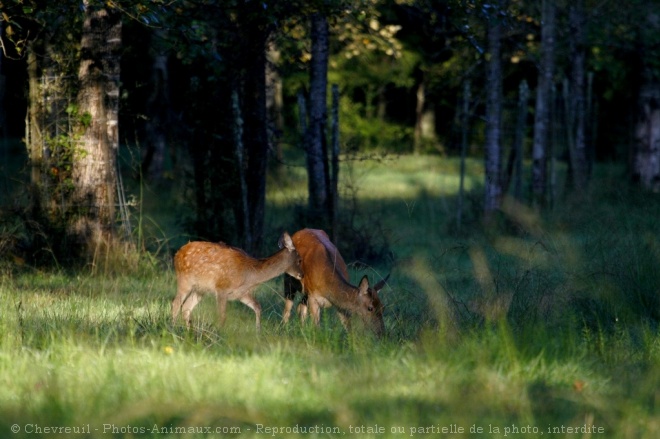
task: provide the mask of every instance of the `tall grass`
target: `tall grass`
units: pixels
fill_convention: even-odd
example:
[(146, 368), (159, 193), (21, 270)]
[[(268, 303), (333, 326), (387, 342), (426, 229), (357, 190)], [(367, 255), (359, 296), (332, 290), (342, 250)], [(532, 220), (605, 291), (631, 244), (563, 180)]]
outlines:
[[(320, 329), (302, 326), (296, 318), (286, 328), (279, 325), (283, 305), (281, 279), (261, 286), (257, 295), (264, 309), (262, 332), (255, 332), (253, 312), (237, 302), (228, 304), (226, 327), (217, 327), (214, 301), (206, 299), (193, 313), (193, 330), (171, 323), (168, 312), (176, 283), (167, 258), (123, 275), (66, 274), (4, 264), (0, 281), (0, 437), (173, 437), (375, 437), (541, 437), (656, 438), (660, 432), (657, 404), (660, 399), (660, 339), (657, 328), (660, 254), (656, 221), (660, 214), (660, 200), (621, 185), (615, 169), (599, 169), (591, 197), (564, 202), (542, 216), (514, 202), (506, 205), (498, 225), (486, 230), (475, 219), (458, 232), (453, 225), (457, 163), (448, 159), (403, 157), (343, 172), (355, 189), (363, 223), (378, 218), (393, 254), (373, 264), (350, 266), (354, 282), (364, 273), (375, 279), (393, 272), (383, 297), (387, 335), (380, 341), (358, 330), (346, 333), (331, 310), (324, 313)], [(289, 182), (271, 182), (270, 225), (289, 228), (291, 207), (301, 199), (300, 188)], [(475, 161), (472, 177), (476, 188), (479, 178)]]

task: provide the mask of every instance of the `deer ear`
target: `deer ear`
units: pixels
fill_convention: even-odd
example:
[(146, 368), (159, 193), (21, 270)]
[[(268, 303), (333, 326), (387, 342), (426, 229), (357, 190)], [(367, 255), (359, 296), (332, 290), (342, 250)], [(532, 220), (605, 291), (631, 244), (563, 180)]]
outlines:
[(280, 238), (278, 242), (278, 245), (280, 249), (285, 248), (285, 246), (288, 250), (293, 251), (295, 250), (295, 247), (291, 238), (289, 234), (285, 231)]
[(377, 292), (379, 292), (385, 285), (390, 276), (390, 274), (389, 273), (386, 277), (373, 286), (373, 289)]
[(369, 287), (369, 283), (367, 275), (364, 275), (360, 282), (358, 287), (360, 295), (364, 295), (368, 294)]

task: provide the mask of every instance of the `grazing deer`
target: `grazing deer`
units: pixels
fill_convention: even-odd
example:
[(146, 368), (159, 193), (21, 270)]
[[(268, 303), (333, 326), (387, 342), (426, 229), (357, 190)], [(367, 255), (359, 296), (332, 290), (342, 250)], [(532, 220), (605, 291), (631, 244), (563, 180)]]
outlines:
[(279, 241), (280, 250), (268, 258), (258, 259), (251, 257), (242, 250), (223, 243), (199, 242), (191, 242), (183, 246), (174, 256), (174, 263), (177, 279), (177, 293), (172, 303), (172, 317), (175, 322), (181, 310), (187, 327), (190, 327), (191, 313), (204, 294), (211, 293), (216, 296), (220, 324), (223, 325), (226, 317), (226, 303), (230, 300), (239, 300), (255, 312), (257, 329), (260, 328), (261, 307), (252, 295), (255, 287), (285, 272), (296, 279), (302, 279), (301, 258), (295, 247), (289, 234), (284, 232)]
[(285, 277), (285, 295), (286, 301), (283, 316), (283, 324), (288, 322), (296, 293), (301, 290), (303, 298), (298, 310), (301, 320), (306, 321), (308, 307), (315, 325), (320, 325), (320, 309), (335, 306), (344, 328), (349, 329), (351, 315), (356, 314), (378, 337), (384, 333), (383, 306), (377, 294), (382, 289), (390, 275), (370, 288), (366, 274), (357, 287), (350, 283), (346, 264), (335, 246), (323, 230), (303, 229), (293, 235), (292, 240), (302, 259), (302, 270), (305, 276), (301, 281)]

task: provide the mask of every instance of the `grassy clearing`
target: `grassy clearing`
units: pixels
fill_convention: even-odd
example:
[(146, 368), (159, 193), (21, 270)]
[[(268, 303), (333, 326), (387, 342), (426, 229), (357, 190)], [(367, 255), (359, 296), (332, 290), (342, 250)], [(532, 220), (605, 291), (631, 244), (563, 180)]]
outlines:
[[(385, 292), (387, 337), (379, 342), (358, 331), (345, 334), (331, 311), (325, 314), (321, 330), (300, 326), (297, 319), (284, 329), (279, 324), (282, 305), (280, 278), (258, 290), (264, 312), (262, 333), (255, 333), (253, 312), (240, 304), (229, 303), (226, 328), (217, 328), (213, 301), (207, 298), (194, 312), (194, 331), (171, 324), (168, 314), (175, 287), (169, 262), (149, 258), (129, 275), (111, 277), (42, 272), (25, 267), (3, 266), (0, 281), (0, 437), (154, 437), (351, 437), (536, 437), (656, 438), (660, 433), (660, 339), (658, 335), (660, 243), (657, 228), (660, 206), (657, 196), (639, 194), (628, 188), (619, 189), (618, 169), (600, 167), (591, 201), (567, 201), (542, 218), (518, 205), (506, 209), (500, 225), (485, 231), (473, 222), (458, 233), (453, 225), (458, 162), (432, 157), (403, 157), (344, 170), (344, 188), (358, 187), (360, 222), (379, 221), (394, 256), (374, 265), (358, 264), (351, 269), (354, 281), (365, 272), (375, 279), (393, 271)], [(287, 182), (271, 183), (272, 228), (288, 227), (287, 212), (304, 197), (295, 172)], [(475, 187), (480, 163), (470, 163)]]

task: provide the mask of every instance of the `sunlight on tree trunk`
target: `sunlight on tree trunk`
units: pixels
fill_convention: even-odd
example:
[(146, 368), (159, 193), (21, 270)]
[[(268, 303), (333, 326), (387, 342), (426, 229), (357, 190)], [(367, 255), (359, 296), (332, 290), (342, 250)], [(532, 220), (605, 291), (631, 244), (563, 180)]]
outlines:
[(115, 233), (115, 192), (117, 183), (116, 166), (118, 139), (119, 55), (121, 45), (121, 19), (117, 11), (105, 8), (97, 9), (84, 1), (85, 15), (81, 44), (81, 60), (79, 70), (80, 89), (78, 95), (78, 119), (82, 133), (78, 150), (74, 153), (73, 170), (74, 192), (73, 197), (74, 209), (69, 231), (74, 241), (86, 249), (88, 258), (112, 243)]
[(41, 211), (45, 202), (44, 187), (42, 176), (44, 141), (42, 133), (42, 128), (44, 116), (43, 102), (38, 71), (38, 57), (33, 45), (28, 46), (27, 59), (28, 87), (29, 98), (28, 113), (26, 119), (26, 127), (25, 140), (28, 151), (29, 160), (31, 169), (30, 176), (33, 214), (37, 217), (41, 216)]
[(27, 55), (28, 95), (28, 106), (25, 124), (25, 142), (28, 154), (30, 167), (31, 209), (33, 218), (44, 227), (60, 222), (64, 204), (63, 197), (58, 197), (57, 192), (61, 191), (69, 177), (67, 169), (70, 163), (68, 158), (72, 143), (68, 137), (70, 132), (66, 107), (70, 100), (70, 94), (66, 84), (67, 73), (58, 62), (67, 57), (61, 52), (57, 52), (52, 45), (34, 41), (28, 46)]

